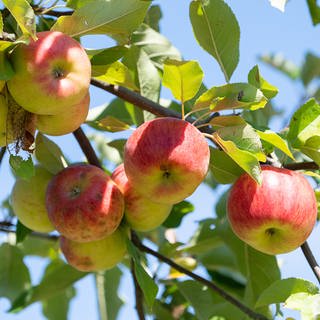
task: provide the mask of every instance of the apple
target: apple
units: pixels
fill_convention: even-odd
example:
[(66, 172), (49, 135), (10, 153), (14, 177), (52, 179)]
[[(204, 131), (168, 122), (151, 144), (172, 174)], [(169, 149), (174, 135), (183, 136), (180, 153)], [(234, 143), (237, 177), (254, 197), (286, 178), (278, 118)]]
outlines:
[(172, 204), (167, 204), (157, 203), (139, 194), (132, 186), (129, 182), (125, 173), (123, 164), (120, 164), (114, 171), (111, 177), (117, 185), (124, 195), (125, 203), (125, 219), (130, 227), (134, 230), (139, 231), (150, 231), (160, 226), (166, 219), (170, 213), (172, 208)]
[(47, 186), (53, 175), (41, 166), (35, 166), (35, 173), (31, 178), (27, 180), (20, 178), (17, 179), (13, 187), (11, 195), (11, 202), (13, 211), (23, 225), (34, 231), (47, 233), (53, 231), (54, 227), (48, 217), (45, 202), (45, 198)]
[(126, 236), (123, 230), (118, 229), (111, 234), (100, 240), (82, 243), (71, 240), (63, 236), (60, 237), (60, 248), (66, 259), (69, 264), (78, 270), (86, 272), (99, 271), (110, 269), (119, 263), (124, 257), (127, 251), (126, 246)]
[(120, 190), (107, 174), (101, 169), (95, 166), (87, 164), (77, 164), (65, 168), (52, 178), (48, 185), (46, 196), (46, 205), (49, 218), (56, 229), (62, 235), (72, 240), (80, 242), (85, 242), (99, 240), (112, 233), (117, 229), (122, 219), (124, 212), (124, 199)]
[(262, 252), (272, 255), (290, 252), (303, 244), (310, 234), (315, 224), (317, 216), (317, 205), (314, 191), (306, 178), (299, 173), (291, 170), (266, 165), (261, 167), (262, 171), (262, 184), (260, 185), (247, 174), (241, 175), (234, 184), (229, 194), (227, 202), (227, 214), (231, 227), (236, 235), (245, 242), (254, 248)]
[(57, 31), (45, 31), (37, 33), (37, 40), (30, 40), (30, 44), (21, 44), (16, 47), (12, 54), (11, 58), (15, 74), (7, 83), (9, 91), (18, 104), (31, 113), (51, 115), (63, 112), (68, 112), (69, 107), (79, 103), (87, 93), (90, 84), (91, 70), (91, 66), (90, 61), (83, 47), (75, 40), (67, 35)]
[(210, 156), (209, 147), (202, 133), (194, 126), (186, 121), (170, 117), (154, 119), (146, 122), (136, 129), (126, 142), (124, 153), (124, 167), (128, 179), (137, 192), (155, 202), (170, 204), (178, 203), (187, 197), (191, 195), (203, 180), (207, 174)]
[(55, 136), (65, 135), (74, 131), (85, 121), (88, 114), (90, 99), (89, 92), (83, 99), (79, 102), (69, 107), (67, 112), (62, 112), (56, 115), (37, 115), (36, 119), (36, 126), (39, 131), (45, 134)]

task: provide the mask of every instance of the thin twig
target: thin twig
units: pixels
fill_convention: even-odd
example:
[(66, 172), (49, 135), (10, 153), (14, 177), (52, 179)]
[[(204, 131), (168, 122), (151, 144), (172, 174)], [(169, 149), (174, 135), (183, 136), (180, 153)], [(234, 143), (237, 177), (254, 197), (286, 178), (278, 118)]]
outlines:
[(6, 147), (2, 147), (0, 151), (0, 165), (4, 157), (6, 151)]
[(320, 170), (319, 165), (318, 165), (314, 162), (301, 162), (299, 163), (291, 163), (283, 165), (283, 167), (292, 170)]
[(229, 302), (239, 309), (249, 317), (256, 320), (268, 320), (268, 318), (261, 314), (257, 313), (245, 305), (240, 301), (229, 294), (224, 290), (216, 285), (212, 282), (186, 269), (165, 256), (156, 251), (153, 250), (142, 243), (136, 234), (132, 232), (132, 236), (131, 238), (134, 245), (142, 251), (152, 255), (157, 258), (161, 261), (169, 265), (173, 268), (182, 273), (187, 275), (193, 279), (203, 284), (211, 289), (221, 296), (225, 300)]
[(139, 319), (140, 320), (145, 320), (145, 317), (143, 303), (143, 294), (140, 286), (137, 280), (135, 272), (134, 263), (134, 261), (135, 260), (131, 259), (131, 272), (133, 280), (135, 292), (135, 306)]
[(320, 284), (320, 268), (309, 246), (307, 242), (307, 241), (301, 245), (301, 249), (304, 255), (317, 279)]

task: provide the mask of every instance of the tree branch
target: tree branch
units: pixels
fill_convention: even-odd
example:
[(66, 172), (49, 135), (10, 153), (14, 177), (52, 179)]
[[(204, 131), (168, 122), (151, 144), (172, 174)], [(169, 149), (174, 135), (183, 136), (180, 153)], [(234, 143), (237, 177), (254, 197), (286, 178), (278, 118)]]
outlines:
[(157, 258), (161, 261), (169, 265), (173, 268), (182, 273), (203, 284), (213, 290), (225, 300), (229, 302), (233, 305), (239, 309), (249, 317), (256, 320), (267, 320), (269, 319), (265, 316), (256, 312), (249, 308), (240, 301), (229, 294), (221, 288), (216, 285), (212, 282), (186, 269), (165, 256), (156, 251), (155, 251), (148, 247), (143, 244), (138, 237), (133, 231), (131, 240), (136, 247), (142, 251), (152, 255)]
[(145, 317), (143, 303), (143, 294), (140, 286), (137, 280), (135, 272), (134, 264), (134, 260), (131, 258), (130, 264), (132, 277), (133, 279), (134, 286), (135, 292), (135, 306), (139, 319), (140, 320), (145, 320)]
[(283, 165), (284, 168), (292, 170), (318, 170), (320, 169), (318, 165), (314, 162), (301, 162), (299, 163), (290, 163)]
[(301, 245), (301, 249), (304, 255), (317, 279), (320, 284), (320, 268), (309, 246), (307, 242), (307, 241)]

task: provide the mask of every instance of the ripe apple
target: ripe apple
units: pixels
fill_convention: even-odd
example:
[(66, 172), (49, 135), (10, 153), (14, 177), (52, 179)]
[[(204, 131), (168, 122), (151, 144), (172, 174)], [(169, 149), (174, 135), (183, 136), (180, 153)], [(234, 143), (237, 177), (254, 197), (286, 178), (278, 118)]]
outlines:
[(126, 236), (124, 230), (118, 229), (111, 234), (100, 240), (82, 243), (71, 240), (63, 236), (60, 237), (60, 248), (66, 259), (69, 264), (78, 270), (86, 272), (99, 271), (110, 269), (119, 263), (124, 257), (127, 251), (126, 246)]
[(53, 177), (48, 186), (46, 196), (46, 205), (49, 217), (56, 230), (69, 239), (80, 242), (85, 242), (99, 240), (112, 233), (116, 230), (120, 223), (124, 212), (124, 199), (122, 193), (108, 175), (101, 169), (95, 166), (87, 164), (77, 164), (66, 168)]
[(72, 132), (79, 128), (81, 124), (85, 121), (88, 114), (90, 99), (89, 92), (80, 102), (68, 107), (68, 112), (62, 112), (56, 115), (37, 115), (36, 126), (39, 131), (45, 134), (55, 136), (64, 135)]
[(317, 205), (314, 192), (308, 181), (299, 173), (286, 169), (267, 166), (262, 166), (262, 184), (260, 185), (247, 174), (241, 175), (231, 189), (227, 202), (227, 215), (234, 233), (242, 240), (256, 249), (265, 253), (274, 255), (288, 252), (297, 248), (307, 239), (315, 224), (317, 215)]
[(157, 203), (139, 194), (132, 186), (129, 182), (125, 173), (123, 164), (120, 164), (114, 171), (111, 177), (117, 185), (124, 195), (125, 203), (125, 218), (128, 223), (133, 230), (140, 231), (150, 231), (158, 227), (163, 223), (170, 213), (172, 208), (172, 204), (167, 204)]
[(8, 88), (12, 96), (18, 104), (28, 111), (37, 114), (45, 114), (50, 115), (62, 112), (68, 112), (68, 108), (82, 100), (87, 93), (89, 88), (91, 73), (91, 66), (90, 61), (83, 47), (75, 40), (67, 35), (57, 31), (46, 31), (37, 33), (37, 41), (31, 40), (29, 44), (20, 44), (13, 52), (11, 60), (16, 74), (7, 82)]
[(41, 166), (35, 166), (35, 174), (29, 180), (18, 178), (15, 183), (11, 195), (11, 203), (14, 212), (23, 225), (34, 231), (41, 232), (50, 232), (54, 230), (54, 227), (50, 221), (47, 212), (45, 204), (45, 199), (46, 189), (49, 182), (52, 179), (53, 175)]
[(208, 145), (204, 137), (198, 129), (186, 121), (174, 118), (168, 117), (155, 119), (146, 122), (136, 129), (127, 141), (124, 151), (124, 165), (126, 174), (133, 187), (141, 194), (155, 202), (170, 204), (178, 203), (193, 193), (206, 176), (208, 169), (210, 155)]

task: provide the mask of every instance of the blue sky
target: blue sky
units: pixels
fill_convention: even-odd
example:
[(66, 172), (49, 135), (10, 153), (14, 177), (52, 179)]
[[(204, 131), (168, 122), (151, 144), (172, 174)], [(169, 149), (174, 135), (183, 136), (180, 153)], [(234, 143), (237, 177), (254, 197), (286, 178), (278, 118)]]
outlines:
[[(281, 121), (274, 121), (271, 129), (276, 130), (281, 129), (297, 106), (303, 92), (301, 84), (291, 82), (285, 77), (261, 63), (257, 59), (258, 55), (272, 52), (281, 53), (290, 60), (299, 65), (302, 63), (306, 51), (311, 51), (316, 54), (320, 53), (319, 27), (313, 27), (307, 8), (306, 1), (289, 1), (284, 14), (271, 6), (268, 0), (249, 0), (243, 1), (230, 0), (226, 1), (230, 6), (238, 19), (241, 31), (240, 46), (240, 62), (231, 80), (233, 82), (246, 81), (248, 72), (257, 62), (264, 78), (279, 88), (279, 95), (274, 99), (275, 105), (284, 109), (285, 113)], [(205, 82), (208, 87), (225, 83), (223, 75), (215, 60), (199, 47), (193, 35), (188, 12), (189, 1), (181, 0), (162, 0), (153, 2), (161, 5), (163, 16), (161, 23), (161, 32), (182, 52), (185, 60), (198, 60), (205, 73)], [(69, 316), (69, 320), (98, 320), (96, 300), (92, 277), (87, 277), (77, 283), (78, 295), (72, 302)], [(185, 220), (182, 227), (178, 232), (178, 240), (183, 241), (189, 238), (196, 226), (195, 222), (201, 219), (214, 216), (213, 206), (217, 197), (205, 186), (201, 186), (190, 199), (196, 205), (196, 211)], [(279, 257), (282, 267), (282, 277), (299, 277), (316, 281), (299, 248), (298, 249), (293, 252)], [(17, 315), (9, 315), (4, 312), (9, 307), (6, 299), (0, 299), (0, 320), (44, 320), (39, 304), (35, 304)], [(134, 308), (132, 281), (128, 275), (122, 284), (120, 292), (127, 302), (126, 307), (122, 310), (119, 318), (133, 320), (137, 319)], [(83, 156), (72, 135), (54, 139), (65, 152), (68, 158), (78, 162)], [(10, 193), (13, 182), (7, 163), (7, 156), (0, 168), (0, 178), (2, 182), (0, 190), (0, 199), (4, 198)], [(35, 284), (41, 276), (44, 264), (41, 259), (30, 258), (25, 261), (31, 269)], [(91, 92), (91, 107), (102, 104), (110, 100), (113, 96), (93, 88)], [(318, 240), (320, 228), (316, 227), (309, 240), (309, 244), (320, 261)], [(94, 37), (85, 38), (84, 44), (89, 47), (100, 47), (104, 45)], [(163, 97), (172, 98), (167, 90), (163, 90)]]

